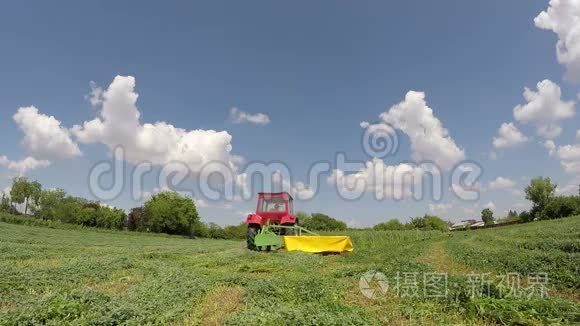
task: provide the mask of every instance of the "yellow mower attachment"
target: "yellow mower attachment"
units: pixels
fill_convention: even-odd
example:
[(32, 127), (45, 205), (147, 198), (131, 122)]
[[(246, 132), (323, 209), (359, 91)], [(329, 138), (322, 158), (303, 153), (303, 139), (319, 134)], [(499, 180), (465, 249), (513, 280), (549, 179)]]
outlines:
[(332, 253), (350, 252), (353, 250), (353, 246), (350, 237), (346, 236), (329, 236), (310, 235), (306, 236), (282, 236), (284, 242), (284, 246), (287, 251), (299, 251), (311, 253), (319, 253), (334, 252)]
[(312, 232), (302, 227), (295, 225), (290, 226), (284, 225), (267, 225), (263, 226), (254, 239), (256, 249), (268, 251), (284, 248), (288, 251), (299, 251), (311, 253), (334, 253), (351, 252), (353, 248), (352, 242), (349, 236), (322, 236)]

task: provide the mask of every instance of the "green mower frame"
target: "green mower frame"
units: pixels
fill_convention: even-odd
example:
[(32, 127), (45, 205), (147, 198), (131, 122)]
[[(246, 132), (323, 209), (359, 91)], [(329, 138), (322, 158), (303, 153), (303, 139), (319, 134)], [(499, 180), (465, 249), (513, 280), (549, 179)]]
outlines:
[[(287, 225), (269, 224), (265, 224), (259, 231), (256, 235), (254, 241), (257, 250), (267, 251), (272, 250), (277, 250), (283, 248), (283, 241), (280, 231), (285, 230), (285, 233), (284, 235), (295, 235), (301, 236), (303, 232), (312, 235), (319, 235), (317, 234), (297, 225)], [(286, 233), (286, 232), (291, 231), (290, 234)], [(278, 233), (274, 232), (278, 230)]]

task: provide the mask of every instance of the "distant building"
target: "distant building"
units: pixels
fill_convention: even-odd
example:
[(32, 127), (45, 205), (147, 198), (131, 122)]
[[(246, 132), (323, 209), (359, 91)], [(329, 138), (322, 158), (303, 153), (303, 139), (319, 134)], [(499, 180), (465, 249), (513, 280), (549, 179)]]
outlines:
[(482, 221), (478, 221), (474, 219), (467, 219), (469, 220), (464, 220), (455, 223), (450, 226), (450, 230), (462, 229), (468, 227), (468, 226), (471, 228), (484, 226), (484, 222)]
[(471, 227), (480, 227), (485, 225), (486, 224), (482, 221), (478, 222), (471, 224)]

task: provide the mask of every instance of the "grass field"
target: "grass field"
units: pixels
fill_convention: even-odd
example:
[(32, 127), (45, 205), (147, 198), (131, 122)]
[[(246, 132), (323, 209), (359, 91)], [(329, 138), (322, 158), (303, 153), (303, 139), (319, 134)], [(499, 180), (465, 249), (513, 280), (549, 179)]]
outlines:
[[(367, 325), (372, 324), (511, 324), (580, 323), (580, 217), (491, 229), (450, 233), (409, 231), (349, 231), (356, 250), (350, 254), (326, 256), (283, 252), (264, 253), (247, 251), (242, 241), (194, 239), (123, 232), (87, 230), (67, 230), (0, 223), (0, 324), (101, 324), (239, 324)], [(360, 280), (363, 275), (376, 277), (369, 284), (368, 298), (360, 289)], [(377, 279), (378, 275), (368, 271), (378, 271), (386, 277)], [(550, 278), (546, 284), (543, 272)]]

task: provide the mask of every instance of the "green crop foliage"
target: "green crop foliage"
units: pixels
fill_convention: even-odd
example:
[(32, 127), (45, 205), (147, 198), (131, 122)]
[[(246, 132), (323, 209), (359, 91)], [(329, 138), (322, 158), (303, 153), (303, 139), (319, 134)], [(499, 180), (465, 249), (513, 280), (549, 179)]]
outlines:
[[(247, 251), (242, 240), (190, 239), (186, 237), (96, 229), (42, 220), (24, 220), (8, 215), (0, 215), (0, 230), (0, 325), (77, 325), (157, 324), (194, 325), (204, 323), (239, 325), (297, 325), (466, 324), (473, 325), (508, 324), (531, 325), (580, 323), (580, 308), (578, 301), (580, 254), (580, 217), (560, 219), (492, 229), (460, 232), (405, 230), (399, 231), (349, 230), (355, 249), (353, 253), (341, 255), (316, 255), (278, 251), (270, 253)], [(448, 296), (438, 298), (397, 296), (393, 287), (371, 300), (360, 293), (359, 282), (362, 275), (371, 270), (382, 272), (390, 281), (399, 273), (448, 272)], [(550, 296), (511, 297), (502, 293), (502, 284), (492, 280), (477, 287), (486, 295), (479, 297), (469, 296), (473, 286), (467, 276), (472, 272), (487, 272), (492, 274), (546, 272), (551, 278)], [(419, 276), (417, 286), (422, 289), (427, 282)]]
[(469, 233), (459, 231), (447, 245), (450, 253), (455, 259), (476, 270), (485, 270), (503, 272), (515, 272), (524, 275), (535, 273), (547, 273), (555, 286), (562, 289), (569, 288), (578, 290), (580, 286), (580, 226), (579, 217), (519, 225), (502, 228), (482, 230)]

